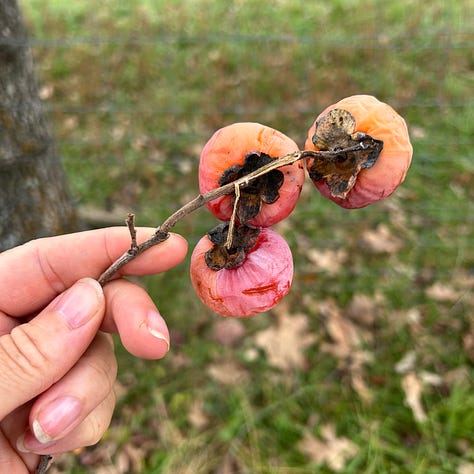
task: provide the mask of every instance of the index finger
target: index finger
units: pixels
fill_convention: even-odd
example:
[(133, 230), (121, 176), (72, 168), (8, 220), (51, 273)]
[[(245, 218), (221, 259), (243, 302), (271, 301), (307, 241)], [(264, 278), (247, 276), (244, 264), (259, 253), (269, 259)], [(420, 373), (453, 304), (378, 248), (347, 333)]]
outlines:
[[(88, 277), (96, 278), (119, 257), (130, 248), (130, 235), (126, 227), (112, 227), (34, 240), (23, 245), (6, 251), (0, 254), (0, 311), (12, 316), (22, 316), (40, 310), (56, 296), (81, 278)], [(145, 275), (158, 273), (168, 270), (182, 261), (187, 251), (187, 244), (184, 238), (176, 234), (171, 234), (167, 240), (151, 248), (122, 268), (119, 275)], [(139, 227), (136, 232), (138, 245), (154, 233), (153, 228)]]

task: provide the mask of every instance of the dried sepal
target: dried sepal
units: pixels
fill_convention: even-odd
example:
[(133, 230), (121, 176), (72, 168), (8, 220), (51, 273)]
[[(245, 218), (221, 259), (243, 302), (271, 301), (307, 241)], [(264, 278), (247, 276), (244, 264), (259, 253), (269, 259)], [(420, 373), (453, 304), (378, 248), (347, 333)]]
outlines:
[(232, 241), (232, 245), (228, 247), (228, 241), (229, 223), (224, 223), (217, 226), (208, 233), (209, 240), (214, 244), (212, 248), (206, 252), (205, 257), (206, 264), (210, 269), (218, 271), (224, 268), (229, 269), (236, 268), (243, 264), (248, 252), (255, 246), (260, 231), (259, 229), (243, 225), (238, 226), (234, 226)]
[[(346, 109), (333, 109), (316, 122), (315, 132), (312, 139), (314, 145), (318, 150), (336, 152), (327, 156), (318, 156), (314, 158), (309, 169), (310, 178), (315, 181), (325, 179), (332, 196), (344, 199), (354, 186), (360, 171), (371, 167), (375, 164), (383, 148), (383, 141), (375, 139), (369, 135), (362, 132), (355, 132), (356, 123), (354, 118)], [(354, 150), (338, 153), (338, 150), (351, 148)]]
[[(274, 203), (279, 197), (279, 189), (282, 185), (284, 181), (284, 174), (279, 170), (273, 170), (254, 180), (248, 185), (240, 187), (240, 196), (237, 205), (237, 216), (240, 223), (245, 223), (259, 214), (263, 203), (270, 204)], [(263, 152), (254, 151), (247, 154), (243, 165), (234, 165), (225, 170), (219, 180), (219, 185), (222, 186), (243, 177), (276, 159)]]
[(355, 129), (355, 120), (351, 113), (343, 109), (333, 109), (316, 122), (316, 129), (312, 140), (314, 145), (321, 150), (333, 150), (336, 148), (346, 148), (350, 146), (350, 137)]

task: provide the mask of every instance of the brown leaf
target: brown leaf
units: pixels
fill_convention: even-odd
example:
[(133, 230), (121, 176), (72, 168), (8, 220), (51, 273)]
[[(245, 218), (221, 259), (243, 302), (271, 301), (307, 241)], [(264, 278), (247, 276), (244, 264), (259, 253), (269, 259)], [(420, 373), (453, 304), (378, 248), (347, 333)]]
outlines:
[(54, 94), (54, 90), (55, 90), (53, 85), (45, 85), (40, 88), (40, 89), (38, 93), (39, 98), (44, 101), (51, 99)]
[(347, 252), (343, 249), (333, 249), (320, 250), (313, 248), (311, 248), (305, 251), (306, 256), (312, 265), (312, 270), (318, 272), (326, 272), (332, 276), (337, 275), (347, 260)]
[(361, 244), (373, 253), (385, 253), (392, 254), (398, 252), (402, 247), (403, 243), (398, 237), (394, 236), (388, 227), (383, 224), (379, 224), (375, 230), (368, 230), (363, 233), (361, 239)]
[(426, 291), (426, 295), (436, 301), (441, 302), (456, 302), (460, 297), (459, 292), (455, 290), (451, 287), (442, 283), (438, 282), (429, 287)]
[(471, 375), (470, 370), (467, 366), (460, 366), (456, 368), (449, 371), (444, 374), (443, 378), (445, 383), (450, 387), (457, 385), (467, 385), (471, 383), (472, 379)]
[(310, 330), (308, 318), (305, 314), (290, 314), (280, 309), (280, 313), (277, 317), (276, 324), (268, 328), (257, 333), (254, 338), (256, 345), (264, 350), (268, 360), (271, 365), (284, 371), (290, 371), (296, 369), (303, 369), (306, 364), (304, 353), (307, 348), (316, 342), (316, 337)]
[(249, 373), (241, 366), (236, 362), (232, 360), (225, 360), (218, 363), (213, 364), (209, 365), (207, 372), (211, 378), (220, 383), (224, 385), (235, 385), (245, 383), (249, 380)]
[(363, 294), (356, 293), (352, 298), (345, 312), (348, 317), (358, 323), (368, 327), (373, 326), (377, 319), (380, 311), (380, 307), (384, 297), (381, 294), (377, 294), (373, 297)]
[(414, 417), (416, 421), (421, 422), (426, 421), (427, 417), (421, 401), (423, 386), (421, 381), (415, 373), (416, 372), (410, 372), (404, 376), (401, 383), (405, 394), (405, 402), (407, 406), (411, 409)]
[(351, 459), (358, 453), (359, 449), (357, 445), (345, 437), (337, 437), (334, 427), (328, 424), (321, 427), (321, 439), (316, 438), (309, 430), (305, 432), (302, 439), (299, 444), (299, 448), (303, 453), (307, 455), (310, 460), (318, 464), (327, 464), (333, 471), (340, 472), (345, 468), (347, 461)]
[(200, 430), (206, 427), (209, 423), (209, 418), (204, 410), (204, 404), (202, 400), (197, 399), (193, 403), (190, 408), (188, 415), (188, 420), (191, 426)]
[(363, 333), (352, 321), (344, 317), (334, 301), (329, 299), (321, 303), (319, 307), (320, 313), (323, 315), (326, 329), (333, 342), (325, 348), (334, 355), (341, 358), (347, 357), (354, 353), (352, 352), (361, 346), (364, 340)]
[(395, 371), (400, 374), (405, 374), (410, 372), (414, 370), (416, 362), (417, 356), (416, 352), (414, 350), (410, 350), (396, 363), (395, 367)]
[(461, 462), (457, 469), (457, 474), (474, 474), (474, 463), (466, 462)]
[(319, 304), (319, 309), (324, 319), (326, 329), (332, 341), (333, 342), (321, 344), (321, 352), (329, 353), (340, 360), (341, 367), (349, 372), (352, 387), (364, 402), (370, 403), (373, 398), (371, 393), (364, 380), (364, 367), (367, 363), (371, 363), (373, 359), (372, 353), (362, 348), (363, 344), (372, 337), (370, 333), (362, 330), (351, 321), (344, 316), (333, 300), (327, 300)]

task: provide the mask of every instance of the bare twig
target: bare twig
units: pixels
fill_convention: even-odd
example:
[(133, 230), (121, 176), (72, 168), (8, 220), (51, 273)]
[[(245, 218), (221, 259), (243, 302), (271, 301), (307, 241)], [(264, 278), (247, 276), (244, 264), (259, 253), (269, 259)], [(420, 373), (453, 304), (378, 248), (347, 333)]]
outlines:
[(35, 474), (45, 474), (48, 468), (49, 464), (52, 459), (52, 455), (41, 455), (40, 460), (38, 466), (35, 471)]
[(133, 213), (129, 213), (126, 220), (126, 223), (128, 227), (130, 233), (131, 239), (131, 246), (129, 252), (135, 252), (137, 247), (138, 247), (136, 237), (137, 234), (135, 226), (135, 217)]
[(174, 226), (183, 218), (203, 206), (207, 203), (220, 197), (231, 194), (238, 188), (246, 186), (252, 181), (271, 171), (281, 167), (290, 165), (302, 159), (309, 158), (323, 157), (330, 158), (343, 153), (362, 150), (364, 145), (358, 144), (347, 148), (336, 151), (314, 151), (306, 150), (293, 152), (268, 163), (247, 175), (204, 194), (200, 194), (179, 209), (170, 216), (158, 227), (150, 238), (139, 245), (133, 246), (113, 263), (98, 279), (99, 283), (103, 286), (114, 277), (117, 272), (125, 265), (134, 259), (146, 250), (164, 241), (169, 237), (169, 233)]

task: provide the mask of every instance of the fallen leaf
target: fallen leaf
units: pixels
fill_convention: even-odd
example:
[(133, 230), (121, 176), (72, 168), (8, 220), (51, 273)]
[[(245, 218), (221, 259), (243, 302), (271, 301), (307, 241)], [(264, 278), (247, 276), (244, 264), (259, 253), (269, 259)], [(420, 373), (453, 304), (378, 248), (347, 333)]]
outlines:
[(362, 341), (361, 336), (355, 325), (348, 319), (344, 317), (334, 301), (329, 299), (323, 302), (318, 306), (321, 314), (324, 318), (325, 326), (328, 333), (333, 342), (331, 352), (340, 357), (347, 357), (355, 347), (359, 347)]
[(443, 377), (444, 381), (449, 387), (453, 387), (455, 385), (469, 385), (472, 381), (470, 369), (466, 366), (460, 366), (456, 368), (449, 371), (445, 373)]
[(426, 371), (421, 371), (419, 375), (420, 380), (424, 385), (433, 386), (441, 386), (443, 383), (443, 377), (435, 373)]
[(405, 374), (412, 371), (415, 367), (417, 356), (415, 351), (411, 350), (406, 353), (395, 366), (395, 371), (400, 374)]
[(191, 406), (187, 417), (190, 424), (195, 428), (200, 430), (204, 428), (208, 425), (210, 421), (207, 415), (204, 410), (204, 404), (202, 400), (195, 400)]
[(312, 270), (318, 272), (325, 272), (332, 276), (337, 275), (347, 259), (347, 251), (343, 249), (337, 249), (333, 250), (329, 249), (325, 250), (320, 250), (312, 248), (305, 251), (306, 256), (312, 265)]
[(457, 474), (474, 474), (474, 464), (469, 462), (463, 462), (458, 466), (457, 470)]
[(364, 403), (370, 404), (373, 400), (373, 394), (370, 390), (365, 381), (363, 377), (363, 374), (361, 370), (356, 371), (352, 371), (351, 376), (351, 384), (353, 389), (358, 395)]
[(299, 448), (309, 459), (317, 464), (325, 464), (334, 471), (341, 472), (345, 468), (347, 461), (351, 459), (357, 454), (359, 450), (358, 446), (346, 437), (337, 437), (334, 427), (328, 424), (321, 427), (321, 438), (317, 438), (308, 430), (303, 433), (303, 438), (299, 443)]
[(304, 353), (307, 348), (316, 342), (316, 337), (310, 330), (308, 318), (305, 314), (291, 314), (280, 309), (274, 325), (257, 333), (254, 338), (255, 344), (265, 352), (269, 364), (284, 371), (290, 371), (296, 369), (303, 369), (306, 364), (306, 359)]
[(364, 402), (368, 403), (372, 402), (373, 396), (366, 384), (364, 380), (364, 366), (373, 361), (373, 357), (372, 353), (362, 348), (366, 341), (371, 340), (372, 336), (369, 332), (363, 330), (342, 314), (341, 310), (337, 306), (333, 300), (329, 299), (319, 304), (319, 310), (323, 318), (327, 332), (332, 341), (328, 343), (322, 343), (320, 348), (321, 352), (328, 353), (339, 359), (342, 368), (348, 372), (350, 377), (352, 387)]
[(348, 317), (356, 322), (370, 327), (373, 326), (377, 319), (380, 311), (380, 307), (384, 297), (380, 294), (377, 294), (373, 297), (363, 294), (355, 294), (352, 298), (348, 306), (345, 311), (345, 313)]
[(120, 474), (135, 473), (139, 473), (142, 469), (143, 462), (146, 458), (148, 453), (146, 453), (142, 446), (131, 444), (133, 443), (124, 443), (118, 453), (114, 464), (117, 468)]
[(55, 90), (53, 85), (45, 85), (40, 88), (40, 89), (38, 93), (39, 98), (44, 101), (51, 99), (54, 94), (54, 90)]
[(375, 230), (368, 230), (363, 233), (361, 239), (361, 244), (373, 253), (385, 253), (392, 254), (398, 252), (402, 247), (403, 243), (398, 237), (394, 236), (388, 227), (383, 224), (379, 224)]
[(235, 385), (244, 383), (248, 381), (250, 377), (249, 373), (241, 366), (235, 361), (230, 360), (225, 360), (220, 362), (209, 365), (207, 372), (211, 378), (220, 383), (224, 385)]
[(451, 287), (442, 283), (438, 282), (429, 287), (426, 291), (426, 295), (432, 299), (439, 302), (456, 302), (460, 297), (459, 292), (455, 290)]
[(423, 386), (421, 381), (414, 372), (409, 372), (403, 377), (401, 382), (405, 395), (405, 402), (407, 406), (411, 409), (414, 417), (416, 421), (421, 422), (426, 422), (427, 416), (422, 405), (422, 401), (421, 401)]
[(408, 324), (419, 326), (421, 324), (422, 316), (420, 310), (417, 308), (410, 308), (406, 313), (405, 318)]

